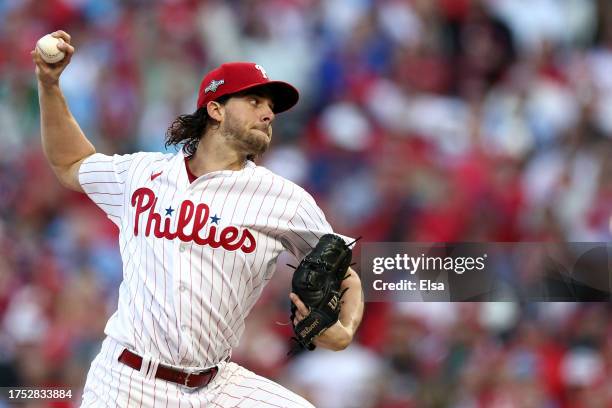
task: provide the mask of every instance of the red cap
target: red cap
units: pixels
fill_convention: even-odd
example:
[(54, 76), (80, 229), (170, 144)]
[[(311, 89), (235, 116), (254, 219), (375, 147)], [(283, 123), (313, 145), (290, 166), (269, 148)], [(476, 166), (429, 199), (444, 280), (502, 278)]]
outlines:
[(208, 102), (216, 100), (222, 96), (232, 94), (253, 88), (261, 88), (266, 90), (273, 100), (274, 108), (274, 113), (278, 113), (288, 110), (297, 103), (299, 96), (298, 90), (286, 82), (278, 81), (270, 81), (265, 70), (260, 65), (250, 62), (233, 62), (223, 64), (208, 73), (203, 79), (200, 86), (197, 104), (197, 108), (206, 106)]

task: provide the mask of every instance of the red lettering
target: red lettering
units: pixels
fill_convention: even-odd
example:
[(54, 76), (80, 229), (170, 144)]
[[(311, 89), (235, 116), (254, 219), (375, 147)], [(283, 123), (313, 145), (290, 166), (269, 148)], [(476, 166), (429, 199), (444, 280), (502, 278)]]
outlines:
[(237, 227), (232, 226), (228, 226), (222, 230), (220, 238), (221, 245), (227, 250), (233, 251), (238, 249), (241, 245), (240, 239), (237, 243), (232, 243), (239, 235)]
[(193, 202), (189, 200), (185, 200), (181, 205), (179, 215), (178, 214), (177, 230), (176, 232), (177, 236), (181, 241), (188, 242), (193, 241), (192, 236), (195, 231), (192, 231), (192, 234), (187, 234), (185, 231), (193, 216), (195, 207)]
[(248, 244), (241, 247), (242, 251), (248, 254), (254, 252), (256, 248), (256, 242), (253, 236), (249, 230), (244, 228), (243, 232), (241, 242), (246, 241), (248, 240)]
[(221, 245), (220, 241), (215, 241), (216, 234), (217, 230), (217, 228), (215, 225), (211, 225), (208, 233), (208, 237), (206, 238), (207, 244), (214, 248), (217, 248)]
[[(217, 239), (218, 226), (211, 224), (207, 234), (206, 230), (210, 214), (210, 207), (204, 203), (200, 203), (196, 206), (192, 201), (186, 200), (181, 203), (178, 215), (176, 231), (172, 233), (171, 228), (172, 219), (168, 217), (164, 218), (163, 223), (161, 214), (157, 213), (155, 209), (158, 199), (150, 188), (139, 188), (132, 195), (131, 204), (135, 208), (134, 229), (134, 235), (138, 236), (139, 230), (138, 226), (141, 214), (148, 211), (145, 232), (145, 236), (150, 236), (152, 230), (155, 237), (171, 240), (177, 238), (185, 242), (194, 242), (200, 245), (208, 245), (214, 248), (222, 247), (229, 251), (241, 250), (246, 253), (252, 253), (256, 247), (256, 241), (248, 229), (239, 229), (235, 226), (227, 226), (220, 231)], [(191, 233), (187, 232), (191, 225)]]
[(142, 213), (152, 207), (154, 203), (154, 192), (147, 188), (138, 188), (133, 194), (131, 201), (132, 206), (135, 207), (134, 235), (138, 237), (138, 232), (139, 218)]
[(209, 217), (210, 211), (208, 205), (201, 203), (197, 205), (193, 229), (193, 234), (192, 234), (194, 242), (200, 245), (206, 245), (208, 242), (208, 237), (203, 238), (199, 236), (199, 232), (204, 230), (206, 226)]
[[(161, 215), (153, 211), (149, 211), (146, 228), (145, 232), (145, 236), (149, 237), (151, 229), (153, 223), (155, 223), (154, 233), (156, 237), (160, 238), (159, 230), (161, 223)], [(157, 197), (153, 200), (153, 204), (151, 207), (154, 209), (158, 200)]]
[(170, 231), (171, 224), (171, 220), (170, 218), (166, 218), (164, 222), (164, 230), (162, 231), (161, 232), (159, 236), (156, 234), (157, 237), (160, 238), (164, 237), (170, 240), (172, 240), (177, 237), (177, 233), (175, 231), (174, 233)]

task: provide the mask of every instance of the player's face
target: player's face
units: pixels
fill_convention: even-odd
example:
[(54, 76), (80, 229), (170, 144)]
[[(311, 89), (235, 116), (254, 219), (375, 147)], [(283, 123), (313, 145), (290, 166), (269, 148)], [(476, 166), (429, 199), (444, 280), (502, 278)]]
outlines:
[(267, 96), (256, 94), (243, 95), (230, 98), (225, 105), (225, 117), (221, 124), (221, 130), (230, 143), (237, 145), (240, 149), (250, 154), (260, 155), (266, 151), (270, 143), (272, 135), (272, 123), (274, 117), (272, 100)]

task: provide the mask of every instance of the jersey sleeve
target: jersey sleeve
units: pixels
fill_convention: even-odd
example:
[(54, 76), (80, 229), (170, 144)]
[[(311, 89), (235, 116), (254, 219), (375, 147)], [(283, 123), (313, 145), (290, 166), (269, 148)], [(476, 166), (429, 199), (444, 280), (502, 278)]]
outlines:
[(113, 155), (111, 156), (99, 153), (96, 153), (84, 160), (79, 169), (79, 181), (84, 191), (95, 204), (103, 210), (109, 219), (120, 228), (124, 212), (125, 198), (125, 186), (130, 167), (139, 153), (123, 155)]
[(296, 212), (288, 222), (288, 229), (283, 235), (282, 243), (287, 250), (300, 260), (314, 248), (322, 236), (326, 234), (333, 233), (341, 237), (348, 244), (353, 242), (352, 238), (341, 235), (334, 232), (331, 226), (327, 221), (322, 211), (311, 196), (306, 192), (298, 205)]

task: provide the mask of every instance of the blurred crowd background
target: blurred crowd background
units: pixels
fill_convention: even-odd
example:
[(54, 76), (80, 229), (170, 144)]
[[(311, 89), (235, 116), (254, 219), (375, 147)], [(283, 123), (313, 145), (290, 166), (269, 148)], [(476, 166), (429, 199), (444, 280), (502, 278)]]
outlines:
[[(74, 407), (90, 363), (99, 348), (106, 320), (115, 309), (121, 266), (114, 225), (83, 196), (59, 187), (41, 153), (37, 91), (30, 51), (39, 37), (58, 28), (70, 32), (77, 51), (61, 82), (73, 114), (100, 153), (127, 153), (139, 150), (163, 150), (165, 129), (176, 115), (194, 111), (197, 88), (204, 72), (227, 60), (253, 60), (265, 67), (270, 77), (289, 81), (301, 89), (301, 104), (276, 119), (273, 146), (259, 163), (303, 186), (313, 194), (337, 232), (371, 241), (451, 242), (456, 241), (609, 241), (612, 197), (612, 5), (608, 0), (273, 0), (216, 1), (174, 0), (0, 0), (0, 181), (0, 385), (57, 385), (75, 389)], [(609, 303), (369, 303), (357, 341), (342, 353), (319, 351), (287, 360), (289, 329), (274, 322), (285, 322), (290, 271), (281, 266), (249, 320), (249, 325), (234, 360), (301, 393), (322, 408), (418, 408), (441, 407), (612, 408), (612, 308)]]

